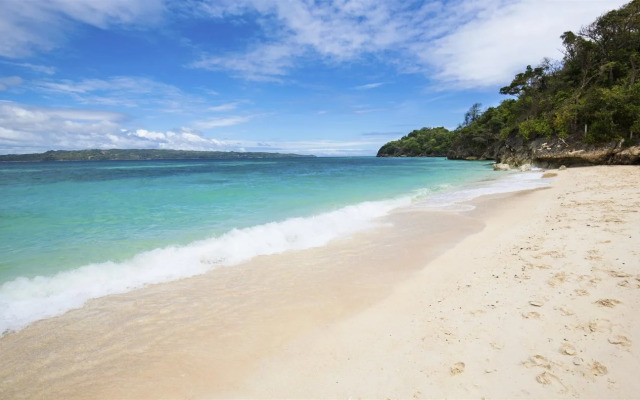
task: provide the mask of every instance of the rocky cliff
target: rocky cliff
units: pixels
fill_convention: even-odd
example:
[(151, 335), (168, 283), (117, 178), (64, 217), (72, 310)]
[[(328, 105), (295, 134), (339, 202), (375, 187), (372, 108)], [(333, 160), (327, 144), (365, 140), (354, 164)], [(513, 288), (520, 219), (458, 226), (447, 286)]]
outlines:
[(571, 166), (626, 164), (640, 164), (640, 146), (625, 146), (624, 140), (610, 142), (598, 145), (587, 144), (579, 140), (564, 139), (556, 137), (551, 139), (541, 138), (526, 143), (521, 139), (507, 140), (497, 152), (495, 159), (499, 162), (517, 166), (528, 163), (541, 167), (549, 168), (558, 167), (562, 165)]
[(580, 138), (570, 137), (565, 139), (556, 137), (550, 138), (540, 138), (528, 141), (521, 136), (514, 135), (503, 141), (496, 142), (478, 152), (471, 148), (458, 147), (451, 150), (448, 154), (448, 158), (453, 159), (480, 160), (494, 160), (498, 163), (508, 164), (515, 167), (527, 164), (545, 168), (556, 168), (562, 165), (569, 166), (610, 165), (621, 165), (640, 164), (640, 144), (630, 145), (623, 140), (610, 142), (597, 145), (584, 143)]

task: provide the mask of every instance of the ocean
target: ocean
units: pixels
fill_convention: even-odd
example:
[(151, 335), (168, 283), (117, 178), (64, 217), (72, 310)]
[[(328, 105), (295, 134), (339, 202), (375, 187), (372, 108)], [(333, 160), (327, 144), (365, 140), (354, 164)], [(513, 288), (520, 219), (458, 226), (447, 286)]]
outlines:
[(376, 226), (377, 219), (403, 207), (462, 211), (470, 206), (461, 203), (482, 195), (535, 188), (545, 184), (538, 173), (497, 173), (488, 162), (451, 161), (440, 158), (307, 157), (303, 158), (237, 160), (195, 160), (22, 163), (0, 163), (0, 333), (18, 330), (37, 320), (58, 315), (81, 306), (89, 299), (126, 292), (152, 284), (198, 275), (218, 267), (231, 267), (258, 256), (322, 246), (333, 240)]

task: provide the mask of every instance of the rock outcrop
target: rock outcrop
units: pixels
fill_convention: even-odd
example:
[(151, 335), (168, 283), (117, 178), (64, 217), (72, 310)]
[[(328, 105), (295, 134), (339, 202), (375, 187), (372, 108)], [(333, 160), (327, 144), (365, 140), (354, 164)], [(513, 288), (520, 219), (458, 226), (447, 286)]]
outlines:
[(495, 158), (497, 162), (518, 166), (530, 163), (536, 166), (546, 168), (556, 168), (561, 165), (574, 166), (628, 164), (640, 164), (640, 146), (625, 146), (624, 140), (611, 142), (597, 145), (587, 144), (577, 139), (548, 138), (541, 138), (526, 142), (522, 137), (507, 139), (498, 151)]
[[(640, 146), (637, 142), (630, 146), (623, 140), (596, 145), (584, 143), (579, 137), (559, 138), (540, 138), (529, 141), (518, 135), (513, 135), (505, 140), (492, 143), (479, 151), (475, 148), (463, 147), (453, 148), (447, 155), (449, 159), (456, 159), (467, 160), (471, 159), (486, 160), (495, 160), (498, 165), (505, 164), (515, 168), (525, 167), (526, 170), (528, 164), (544, 168), (556, 168), (561, 165), (570, 166), (609, 165), (625, 165), (640, 164)], [(494, 169), (502, 169), (494, 165)]]
[(509, 164), (501, 163), (496, 163), (494, 164), (493, 165), (493, 170), (496, 171), (508, 171), (510, 170), (510, 166)]

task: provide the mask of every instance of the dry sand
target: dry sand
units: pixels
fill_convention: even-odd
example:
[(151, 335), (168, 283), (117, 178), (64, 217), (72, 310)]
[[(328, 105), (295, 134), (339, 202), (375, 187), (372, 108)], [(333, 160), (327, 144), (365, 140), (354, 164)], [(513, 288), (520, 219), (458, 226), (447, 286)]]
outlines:
[(628, 398), (639, 397), (640, 287), (640, 167), (586, 167), (557, 172), (549, 189), (483, 198), (473, 202), (477, 209), (459, 214), (407, 211), (390, 216), (388, 225), (321, 249), (259, 258), (246, 265), (216, 270), (206, 275), (94, 301), (63, 316), (35, 323), (22, 331), (0, 338), (0, 398), (427, 398), (442, 397), (547, 398), (570, 397)]
[(560, 171), (552, 188), (505, 199), (497, 203), (490, 201), (481, 202), (474, 213), (488, 223), (484, 231), (469, 237), (429, 264), (410, 281), (397, 286), (391, 296), (355, 317), (330, 326), (287, 345), (278, 356), (266, 361), (246, 381), (246, 386), (234, 394), (243, 397), (431, 398), (436, 397), (555, 398), (560, 397), (631, 398), (640, 396), (639, 370), (640, 310), (640, 167), (595, 167)]

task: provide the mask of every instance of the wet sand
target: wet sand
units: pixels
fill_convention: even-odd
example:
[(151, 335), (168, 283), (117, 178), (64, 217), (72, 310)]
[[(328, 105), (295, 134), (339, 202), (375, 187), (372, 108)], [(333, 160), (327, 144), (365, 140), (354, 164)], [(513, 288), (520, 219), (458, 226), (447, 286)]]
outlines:
[(564, 397), (632, 397), (640, 393), (640, 382), (634, 376), (640, 364), (636, 345), (640, 339), (640, 324), (635, 312), (640, 304), (640, 167), (596, 167), (558, 171), (550, 189), (487, 197), (471, 202), (478, 207), (470, 212), (436, 212), (413, 209), (387, 216), (382, 226), (320, 248), (261, 257), (243, 265), (221, 268), (200, 276), (92, 301), (62, 316), (38, 322), (0, 339), (0, 398), (295, 398)]
[(287, 345), (245, 379), (245, 385), (236, 392), (222, 393), (222, 397), (267, 398), (484, 398), (636, 398), (640, 392), (638, 343), (640, 335), (640, 167), (587, 167), (557, 171), (551, 188), (477, 201), (478, 209), (468, 214), (485, 222), (483, 231), (469, 236), (428, 264), (409, 280), (396, 285), (391, 295), (355, 316), (309, 334)]
[[(81, 309), (70, 311), (62, 316), (36, 322), (20, 332), (0, 338), (0, 390), (1, 398), (210, 398), (212, 394), (240, 389), (246, 375), (263, 360), (278, 352), (285, 344), (307, 333), (354, 315), (389, 295), (397, 283), (405, 280), (464, 236), (482, 230), (483, 224), (477, 219), (445, 212), (414, 211), (401, 212), (380, 221), (380, 227), (319, 248), (260, 257), (241, 265), (219, 268), (204, 275), (149, 287), (129, 293), (90, 301)], [(424, 237), (429, 237), (429, 245), (424, 245)]]

